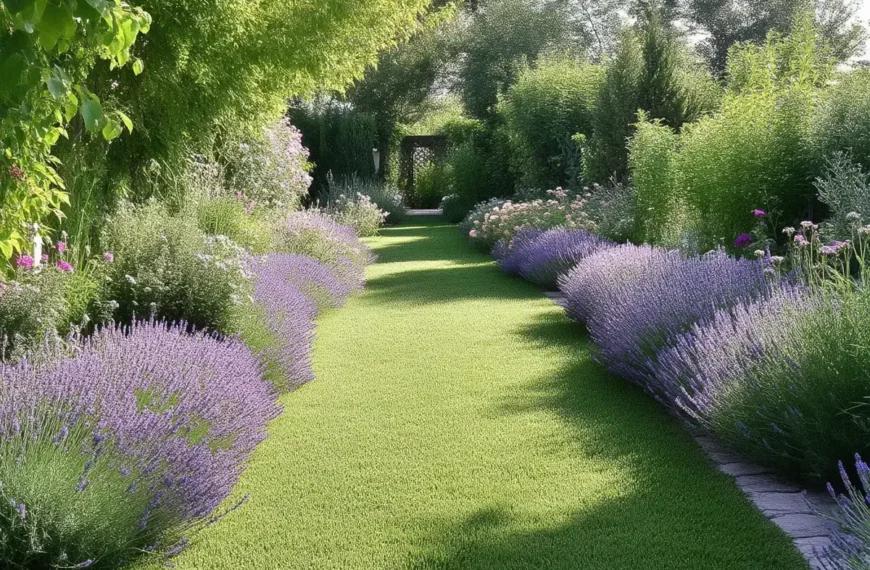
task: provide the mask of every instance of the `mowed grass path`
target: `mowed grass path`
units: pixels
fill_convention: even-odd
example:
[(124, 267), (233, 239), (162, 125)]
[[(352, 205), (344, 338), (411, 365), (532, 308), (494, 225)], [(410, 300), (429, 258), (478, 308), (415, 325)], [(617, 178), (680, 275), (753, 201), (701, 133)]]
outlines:
[(715, 470), (675, 421), (635, 388), (606, 374), (591, 359), (583, 328), (566, 320), (534, 287), (502, 275), (487, 257), (471, 250), (454, 228), (437, 219), (413, 219), (404, 226), (387, 230), (369, 242), (381, 259), (370, 270), (367, 290), (321, 320), (316, 348), (316, 381), (283, 398), (285, 409), (237, 487), (252, 496), (248, 504), (199, 536), (193, 546), (175, 562), (180, 569), (349, 569), (706, 570), (795, 570), (807, 567), (785, 536), (751, 506), (728, 477)]

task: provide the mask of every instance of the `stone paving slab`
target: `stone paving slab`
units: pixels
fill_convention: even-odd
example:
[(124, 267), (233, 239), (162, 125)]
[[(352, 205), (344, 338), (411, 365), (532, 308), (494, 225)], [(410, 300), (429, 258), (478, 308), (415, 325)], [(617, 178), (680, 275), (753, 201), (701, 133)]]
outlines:
[(406, 215), (411, 216), (439, 216), (443, 214), (443, 211), (440, 209), (406, 209)]
[[(693, 438), (719, 470), (733, 477), (736, 483), (761, 512), (791, 537), (796, 547), (814, 570), (825, 570), (825, 550), (830, 544), (831, 525), (819, 514), (827, 515), (836, 512), (836, 502), (827, 493), (806, 492), (797, 485), (783, 480), (774, 475), (770, 469), (748, 462), (708, 435), (693, 435)], [(545, 296), (561, 307), (565, 307), (565, 298), (560, 292), (544, 292)], [(687, 423), (683, 423), (694, 434), (699, 433)]]

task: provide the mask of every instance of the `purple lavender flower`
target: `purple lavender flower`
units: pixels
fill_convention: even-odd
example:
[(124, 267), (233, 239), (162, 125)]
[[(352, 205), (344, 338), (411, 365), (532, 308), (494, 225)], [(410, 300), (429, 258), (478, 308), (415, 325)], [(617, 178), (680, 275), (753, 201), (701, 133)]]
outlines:
[[(70, 456), (69, 460), (58, 457), (58, 465), (86, 454), (89, 458), (81, 474), (72, 473), (64, 488), (79, 489), (81, 502), (90, 499), (94, 486), (107, 485), (105, 474), (124, 466), (130, 474), (125, 483), (133, 493), (150, 497), (150, 501), (131, 501), (129, 505), (148, 504), (137, 516), (146, 523), (141, 534), (133, 535), (129, 550), (136, 553), (167, 531), (188, 528), (199, 521), (204, 524), (211, 513), (227, 497), (256, 445), (266, 437), (266, 424), (280, 413), (273, 388), (263, 377), (263, 364), (241, 341), (185, 333), (186, 324), (138, 323), (131, 328), (111, 328), (99, 331), (77, 348), (73, 357), (52, 359), (38, 366), (27, 361), (14, 365), (0, 365), (0, 436), (7, 447), (19, 438), (48, 440), (50, 453)], [(45, 426), (74, 426), (78, 445), (51, 445), (52, 432), (43, 432)], [(16, 493), (28, 489), (26, 482), (16, 480), (15, 469), (7, 467), (3, 490)], [(28, 504), (31, 516), (40, 517), (27, 495), (17, 494)], [(21, 444), (22, 450), (32, 449), (34, 444)], [(81, 434), (92, 434), (83, 440)]]
[(516, 274), (548, 290), (553, 290), (557, 288), (559, 276), (567, 272), (581, 260), (602, 249), (615, 245), (608, 240), (599, 238), (583, 230), (569, 230), (558, 228), (545, 231), (530, 229), (521, 229), (512, 240), (512, 245), (498, 262), (505, 273)]
[(762, 218), (766, 217), (766, 213), (764, 210), (758, 209), (754, 209), (753, 213), (756, 218)]
[(744, 233), (739, 235), (736, 239), (734, 243), (734, 247), (739, 248), (744, 248), (748, 247), (753, 244), (753, 239), (751, 235), (747, 233)]
[[(262, 311), (266, 325), (280, 345), (266, 350), (266, 356), (279, 365), (282, 375), (281, 380), (286, 383), (279, 386), (284, 391), (312, 380), (314, 376), (311, 364), (311, 354), (314, 338), (314, 320), (317, 314), (317, 305), (291, 279), (290, 275), (295, 269), (288, 266), (296, 256), (292, 254), (279, 254), (256, 263), (253, 298)], [(297, 274), (295, 279), (299, 280), (301, 276)]]
[(278, 250), (282, 253), (292, 253), (310, 256), (329, 266), (339, 279), (343, 280), (354, 286), (364, 281), (364, 268), (375, 260), (370, 249), (361, 242), (355, 230), (337, 223), (331, 217), (316, 211), (300, 211), (288, 215), (280, 231)]
[(719, 308), (727, 308), (740, 301), (765, 297), (769, 292), (769, 285), (759, 264), (732, 258), (719, 251), (702, 257), (684, 258), (678, 254), (645, 246), (622, 246), (603, 250), (581, 261), (560, 283), (562, 291), (566, 294), (569, 313), (585, 318), (591, 339), (598, 349), (597, 357), (610, 371), (645, 387), (655, 396), (661, 396), (654, 368), (658, 353), (695, 325), (711, 320)]
[(870, 559), (870, 479), (868, 475), (870, 469), (859, 454), (855, 454), (855, 470), (858, 475), (858, 482), (854, 484), (840, 461), (839, 470), (845, 492), (839, 496), (831, 484), (827, 484), (828, 491), (839, 506), (839, 511), (828, 517), (832, 521), (831, 546), (825, 550), (826, 560), (825, 568), (829, 570), (850, 570), (866, 567), (866, 561)]

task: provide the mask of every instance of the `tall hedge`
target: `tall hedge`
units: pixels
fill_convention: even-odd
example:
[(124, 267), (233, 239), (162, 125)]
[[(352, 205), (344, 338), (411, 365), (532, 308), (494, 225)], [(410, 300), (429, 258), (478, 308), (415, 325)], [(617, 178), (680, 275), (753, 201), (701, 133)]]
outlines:
[(592, 136), (592, 114), (604, 77), (604, 67), (575, 59), (570, 54), (554, 54), (542, 58), (533, 66), (527, 66), (520, 73), (516, 83), (509, 90), (499, 106), (514, 154), (514, 166), (520, 173), (520, 184), (532, 188), (552, 188), (558, 186), (567, 186), (570, 180), (569, 166), (565, 147), (574, 144), (570, 138), (577, 133)]

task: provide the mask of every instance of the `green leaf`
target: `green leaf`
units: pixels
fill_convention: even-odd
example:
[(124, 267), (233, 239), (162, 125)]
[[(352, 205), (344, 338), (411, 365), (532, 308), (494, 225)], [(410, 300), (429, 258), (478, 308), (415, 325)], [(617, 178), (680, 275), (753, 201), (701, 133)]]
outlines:
[(20, 83), (22, 75), (26, 67), (26, 63), (21, 55), (17, 53), (13, 53), (0, 64), (0, 96), (9, 93)]
[(132, 133), (134, 126), (132, 120), (124, 113), (120, 111), (115, 112), (119, 118), (127, 129), (129, 133)]
[(14, 245), (12, 241), (7, 239), (3, 239), (0, 235), (0, 253), (6, 260), (11, 259), (14, 252)]
[(144, 71), (144, 64), (143, 60), (137, 58), (134, 62), (133, 65), (133, 70), (134, 74), (138, 76), (139, 75)]
[(63, 97), (66, 93), (66, 87), (61, 79), (55, 76), (53, 76), (48, 79), (47, 84), (48, 89), (52, 96), (59, 99)]
[(13, 15), (15, 15), (25, 10), (30, 7), (34, 4), (34, 0), (3, 0), (3, 4), (7, 7), (8, 11)]
[(52, 147), (58, 140), (61, 134), (59, 130), (55, 129), (50, 129), (46, 134), (44, 138), (46, 143)]
[(77, 25), (69, 6), (65, 3), (58, 5), (52, 3), (47, 5), (43, 14), (41, 22), (39, 24), (39, 40), (40, 44), (44, 49), (49, 50), (53, 49), (61, 38), (70, 38), (74, 35)]
[(92, 98), (82, 104), (80, 111), (87, 130), (92, 132), (98, 130), (103, 124), (105, 120), (100, 102), (96, 98)]
[(66, 100), (64, 110), (65, 117), (67, 121), (71, 121), (74, 116), (78, 110), (78, 99), (74, 93), (69, 93)]
[(108, 141), (112, 140), (118, 137), (123, 132), (123, 128), (120, 123), (114, 120), (108, 120), (102, 130), (103, 137)]

